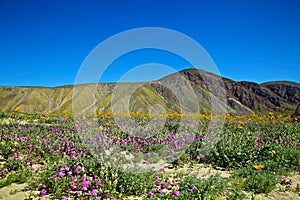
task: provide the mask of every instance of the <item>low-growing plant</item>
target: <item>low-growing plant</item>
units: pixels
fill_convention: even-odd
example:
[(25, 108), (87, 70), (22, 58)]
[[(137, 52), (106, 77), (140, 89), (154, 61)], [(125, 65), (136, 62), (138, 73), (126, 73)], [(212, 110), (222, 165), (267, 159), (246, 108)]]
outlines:
[[(279, 185), (286, 191), (289, 187), (288, 178), (284, 183), (280, 176), (288, 177), (292, 171), (300, 171), (300, 153), (299, 142), (300, 127), (298, 122), (287, 116), (278, 116), (272, 113), (265, 116), (227, 116), (223, 129), (213, 134), (207, 131), (208, 124), (210, 119), (209, 115), (200, 115), (200, 120), (187, 125), (186, 132), (181, 132), (179, 114), (168, 114), (167, 122), (162, 129), (137, 129), (145, 135), (153, 134), (147, 137), (131, 134), (135, 129), (132, 124), (124, 127), (119, 127), (108, 113), (102, 113), (96, 116), (82, 116), (83, 121), (79, 123), (68, 116), (61, 117), (59, 116), (43, 115), (39, 113), (29, 114), (15, 111), (10, 113), (0, 113), (0, 120), (5, 119), (5, 123), (0, 123), (0, 188), (13, 183), (28, 183), (30, 189), (39, 191), (41, 197), (47, 195), (59, 199), (66, 197), (81, 199), (110, 199), (114, 198), (123, 199), (129, 196), (137, 196), (155, 199), (246, 199), (246, 191), (254, 196), (258, 193), (268, 193)], [(163, 170), (138, 173), (128, 172), (121, 168), (102, 161), (97, 154), (103, 150), (99, 147), (104, 143), (89, 140), (105, 134), (110, 144), (114, 144), (123, 151), (132, 154), (134, 162), (143, 162), (144, 155), (148, 153), (148, 161), (157, 162), (159, 153), (164, 152), (166, 157), (170, 153), (164, 149), (168, 145), (174, 147), (181, 144), (185, 137), (178, 137), (190, 132), (190, 145), (185, 151), (174, 156), (173, 168), (187, 166), (192, 166), (202, 163), (223, 169), (231, 170), (233, 175), (229, 178), (223, 178), (217, 175), (206, 178), (198, 178), (172, 172), (167, 173)], [(216, 136), (218, 134), (218, 141), (210, 151), (203, 150), (205, 139)], [(140, 124), (149, 124), (151, 117), (147, 115), (131, 114), (134, 121)], [(288, 191), (299, 193), (299, 187), (294, 187)], [(91, 134), (91, 138), (83, 138), (81, 133)], [(170, 149), (171, 153), (175, 149)]]

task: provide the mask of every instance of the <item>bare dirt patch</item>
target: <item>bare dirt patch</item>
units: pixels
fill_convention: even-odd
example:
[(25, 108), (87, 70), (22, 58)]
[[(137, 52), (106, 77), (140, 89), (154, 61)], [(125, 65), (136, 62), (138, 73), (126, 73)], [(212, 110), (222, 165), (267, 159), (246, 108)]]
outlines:
[(174, 169), (171, 169), (165, 168), (166, 173), (171, 173), (169, 174), (176, 173), (183, 173), (183, 174), (196, 176), (198, 178), (208, 178), (213, 175), (219, 174), (220, 176), (224, 178), (229, 178), (231, 175), (231, 173), (232, 172), (215, 169), (210, 165), (200, 164), (195, 164), (197, 165), (188, 166), (190, 165), (185, 165), (182, 167)]
[(6, 200), (23, 200), (29, 197), (31, 192), (26, 189), (27, 185), (28, 184), (16, 184), (14, 183), (9, 186), (4, 187), (0, 189), (0, 198)]

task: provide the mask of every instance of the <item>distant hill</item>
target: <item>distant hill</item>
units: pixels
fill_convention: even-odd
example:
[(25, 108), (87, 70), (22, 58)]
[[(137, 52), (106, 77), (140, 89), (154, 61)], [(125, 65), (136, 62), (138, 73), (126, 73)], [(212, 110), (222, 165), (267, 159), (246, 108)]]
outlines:
[[(180, 112), (181, 106), (179, 100), (170, 88), (164, 87), (163, 83), (175, 81), (180, 77), (184, 77), (192, 87), (197, 100), (186, 104), (191, 106), (186, 109), (193, 111), (196, 102), (199, 106), (199, 112), (210, 112), (211, 106), (211, 99), (217, 91), (211, 91), (212, 95), (211, 97), (206, 83), (212, 84), (219, 79), (223, 80), (225, 91), (225, 103), (220, 103), (220, 107), (227, 109), (228, 113), (237, 114), (262, 113), (272, 111), (293, 111), (300, 103), (300, 83), (281, 81), (269, 82), (261, 84), (243, 81), (237, 82), (227, 78), (221, 77), (206, 71), (200, 69), (200, 75), (198, 69), (191, 68), (167, 76), (159, 80), (145, 83), (130, 83), (138, 86), (131, 96), (129, 106), (131, 111), (148, 112), (150, 107), (154, 105), (159, 105), (168, 111), (176, 111)], [(121, 90), (116, 94), (116, 83), (101, 83), (97, 84), (90, 84), (76, 85), (76, 94), (73, 86), (61, 86), (52, 88), (44, 87), (24, 87), (0, 86), (0, 111), (13, 111), (18, 105), (21, 111), (26, 112), (36, 112), (56, 114), (61, 114), (74, 111), (72, 108), (72, 101), (76, 101), (77, 104), (76, 109), (88, 111), (95, 105), (96, 109), (103, 111), (111, 110), (111, 104), (112, 96), (116, 95), (121, 97), (126, 94), (127, 90)], [(178, 88), (184, 90), (184, 86), (179, 84)], [(188, 94), (183, 95), (188, 96)]]

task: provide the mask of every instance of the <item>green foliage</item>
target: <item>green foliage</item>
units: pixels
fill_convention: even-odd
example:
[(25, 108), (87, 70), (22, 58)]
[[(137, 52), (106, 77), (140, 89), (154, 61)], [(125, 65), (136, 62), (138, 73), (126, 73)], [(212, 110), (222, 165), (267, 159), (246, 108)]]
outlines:
[(155, 177), (156, 173), (153, 171), (140, 173), (136, 173), (123, 171), (119, 173), (118, 178), (118, 191), (124, 190), (129, 195), (137, 195), (135, 196), (141, 195), (147, 193), (147, 191), (151, 190), (153, 186), (157, 182)]
[[(227, 187), (228, 183), (227, 180), (217, 175), (213, 176), (212, 176), (207, 179), (199, 179), (195, 177), (191, 176), (186, 177), (178, 186), (173, 186), (173, 188), (170, 188), (170, 191), (166, 191), (160, 194), (160, 193), (156, 194), (154, 198), (152, 199), (178, 199), (182, 200), (189, 199), (210, 199), (208, 200), (222, 199), (222, 196), (226, 194)], [(176, 188), (180, 190), (180, 192), (178, 196), (174, 195), (174, 193), (173, 193)]]
[[(146, 197), (150, 191), (154, 193), (150, 198), (155, 199), (246, 199), (246, 192), (255, 194), (262, 193), (268, 193), (275, 189), (278, 185), (287, 188), (288, 183), (282, 183), (280, 176), (288, 176), (291, 172), (300, 170), (300, 150), (299, 146), (300, 136), (300, 124), (285, 116), (278, 119), (272, 114), (254, 120), (243, 117), (239, 118), (229, 118), (226, 122), (223, 129), (215, 133), (219, 138), (210, 151), (206, 153), (202, 150), (205, 137), (211, 136), (207, 129), (209, 122), (207, 117), (195, 122), (191, 128), (186, 128), (187, 132), (194, 133), (197, 139), (192, 141), (188, 148), (174, 160), (174, 164), (181, 168), (183, 164), (194, 165), (198, 163), (210, 164), (216, 167), (232, 170), (233, 176), (229, 178), (225, 178), (215, 175), (205, 179), (188, 176), (176, 176), (176, 182), (171, 181), (175, 177), (174, 173), (166, 173), (162, 171), (153, 171), (137, 173), (122, 170), (102, 162), (97, 155), (88, 148), (71, 119), (52, 115), (30, 114), (14, 112), (10, 113), (0, 113), (0, 120), (9, 119), (15, 119), (6, 123), (0, 123), (0, 188), (13, 183), (27, 183), (32, 190), (44, 190), (55, 198), (60, 199), (65, 196), (81, 199), (85, 198), (96, 199), (96, 195), (90, 194), (94, 188), (98, 191), (97, 195), (107, 199), (115, 198), (122, 199), (130, 195)], [(181, 134), (180, 120), (178, 116), (168, 117), (165, 126), (161, 129), (150, 129), (151, 137), (133, 137), (126, 131), (126, 127), (122, 130), (115, 126), (113, 118), (105, 117), (93, 119), (93, 116), (87, 116), (87, 121), (83, 122), (84, 127), (90, 126), (91, 134), (96, 137), (100, 126), (101, 130), (114, 138), (127, 141), (126, 145), (120, 142), (119, 147), (132, 153), (140, 148), (133, 161), (143, 162), (143, 154), (148, 153), (150, 161), (155, 163), (158, 159), (156, 152), (162, 151), (171, 139)], [(147, 124), (151, 121), (149, 116), (131, 115), (135, 122)], [(90, 182), (85, 192), (81, 183)], [(253, 165), (264, 165), (261, 170), (254, 169)], [(161, 188), (161, 182), (167, 182), (169, 187)], [(165, 191), (161, 193), (153, 187), (158, 186)], [(70, 184), (76, 184), (76, 189), (70, 190)], [(24, 120), (26, 124), (20, 124), (17, 120)], [(133, 139), (137, 139), (135, 143), (129, 143)], [(78, 166), (83, 169), (77, 171)], [(75, 193), (82, 190), (82, 194)], [(179, 192), (174, 194), (174, 190)], [(101, 184), (97, 183), (101, 180)]]
[(1, 179), (0, 180), (0, 188), (7, 186), (13, 183), (19, 183), (19, 184), (27, 182), (32, 178), (32, 172), (28, 170), (23, 170), (25, 171), (20, 171), (17, 173), (13, 171), (7, 174), (5, 178)]
[(243, 184), (243, 189), (246, 191), (252, 192), (256, 194), (259, 193), (268, 193), (275, 189), (280, 180), (278, 174), (274, 173), (272, 168), (270, 164), (266, 163), (268, 164), (264, 165), (263, 164), (264, 168), (260, 170), (255, 170), (257, 169), (253, 168), (254, 164), (249, 164), (248, 166), (235, 171), (234, 177), (235, 179), (242, 178), (244, 179)]
[(244, 182), (245, 182), (244, 178), (240, 177), (232, 177), (230, 180), (230, 185), (231, 185), (230, 189), (227, 194), (227, 199), (230, 200), (242, 200), (246, 199), (246, 195), (243, 189), (244, 189)]
[(275, 189), (277, 184), (279, 183), (279, 179), (277, 175), (275, 174), (269, 173), (262, 171), (263, 172), (259, 171), (260, 172), (254, 171), (255, 174), (251, 174), (251, 175), (246, 177), (246, 179), (244, 189), (247, 191), (251, 191), (255, 193), (268, 193)]

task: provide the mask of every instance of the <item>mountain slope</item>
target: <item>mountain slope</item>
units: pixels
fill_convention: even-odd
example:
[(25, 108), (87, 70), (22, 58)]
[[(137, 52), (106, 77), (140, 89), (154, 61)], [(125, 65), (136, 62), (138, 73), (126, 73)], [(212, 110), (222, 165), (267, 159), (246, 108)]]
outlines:
[[(115, 110), (123, 110), (127, 106), (130, 111), (145, 112), (155, 112), (161, 110), (183, 112), (210, 112), (212, 108), (211, 101), (217, 102), (214, 105), (216, 110), (226, 109), (229, 113), (238, 114), (247, 114), (255, 112), (261, 112), (289, 110), (294, 110), (300, 103), (300, 83), (282, 81), (259, 84), (245, 81), (237, 82), (227, 78), (221, 77), (207, 71), (191, 68), (167, 76), (159, 80), (145, 83), (111, 83), (87, 84), (72, 86), (61, 86), (53, 88), (41, 87), (20, 87), (0, 86), (0, 111), (10, 111), (19, 106), (21, 111), (26, 112), (35, 112), (61, 114), (69, 112), (80, 113), (78, 112), (105, 111), (111, 110), (113, 104)], [(126, 96), (130, 90), (133, 90), (128, 97)], [(161, 108), (152, 110), (158, 106)], [(117, 86), (121, 89), (116, 91)], [(122, 108), (119, 106), (126, 106)]]

